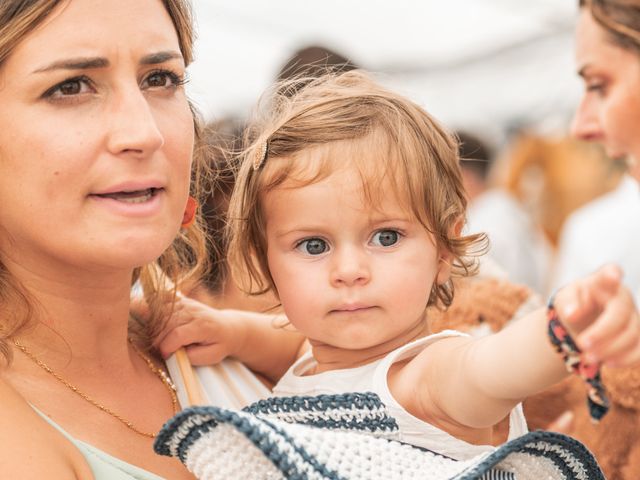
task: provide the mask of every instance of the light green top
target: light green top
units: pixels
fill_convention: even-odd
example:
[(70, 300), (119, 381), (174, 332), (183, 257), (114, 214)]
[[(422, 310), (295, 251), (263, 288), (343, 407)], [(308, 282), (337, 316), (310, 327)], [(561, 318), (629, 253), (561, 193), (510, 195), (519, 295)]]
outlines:
[(59, 431), (70, 441), (75, 445), (85, 458), (91, 469), (96, 480), (164, 480), (164, 478), (141, 468), (118, 459), (95, 447), (82, 441), (75, 439), (47, 416), (34, 407), (34, 410), (38, 413), (49, 423)]

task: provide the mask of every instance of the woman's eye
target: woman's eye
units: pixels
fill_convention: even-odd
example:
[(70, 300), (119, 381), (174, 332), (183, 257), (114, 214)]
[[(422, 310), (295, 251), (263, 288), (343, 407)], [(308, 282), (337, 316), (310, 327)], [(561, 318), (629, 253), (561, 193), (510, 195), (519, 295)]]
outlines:
[(392, 230), (380, 230), (373, 235), (371, 242), (375, 245), (386, 247), (392, 246), (396, 244), (399, 240), (400, 236), (399, 232)]
[(171, 88), (176, 87), (185, 83), (184, 78), (180, 77), (176, 73), (168, 71), (157, 71), (153, 72), (146, 77), (143, 83), (143, 87), (148, 88)]
[(589, 92), (603, 93), (605, 89), (605, 83), (601, 81), (591, 81), (585, 83), (585, 89), (588, 93)]
[(304, 240), (296, 245), (296, 249), (301, 251), (306, 254), (311, 255), (319, 255), (328, 251), (328, 244), (324, 240), (317, 238), (313, 238)]
[(46, 91), (43, 95), (44, 98), (60, 99), (92, 92), (92, 88), (89, 79), (85, 77), (78, 77), (76, 78), (68, 79), (58, 84)]

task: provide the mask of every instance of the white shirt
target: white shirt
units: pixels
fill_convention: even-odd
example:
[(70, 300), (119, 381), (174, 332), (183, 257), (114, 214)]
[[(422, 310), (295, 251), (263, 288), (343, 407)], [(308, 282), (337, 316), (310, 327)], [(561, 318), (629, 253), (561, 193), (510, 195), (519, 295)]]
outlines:
[[(498, 188), (489, 190), (477, 197), (469, 207), (467, 215), (468, 219), (466, 231), (472, 233), (484, 232), (488, 235), (490, 242), (490, 250), (487, 257), (499, 265), (505, 272), (508, 279), (513, 282), (526, 285), (535, 292), (542, 293), (546, 290), (546, 284), (551, 263), (551, 249), (544, 235), (536, 226), (531, 216), (519, 202), (516, 198), (504, 190)], [(485, 261), (481, 260), (481, 273), (485, 270), (484, 265)]]
[(614, 263), (620, 266), (624, 273), (623, 281), (636, 296), (636, 305), (640, 299), (640, 187), (637, 181), (626, 175), (616, 189), (590, 202), (574, 212), (566, 221), (560, 239), (554, 277), (551, 288), (556, 289), (570, 282), (593, 272), (605, 263)]
[[(306, 352), (288, 371), (273, 389), (274, 396), (298, 396), (360, 392), (372, 392), (377, 394), (389, 413), (396, 421), (399, 428), (399, 440), (459, 460), (470, 459), (480, 454), (493, 451), (495, 447), (488, 445), (474, 445), (459, 439), (440, 429), (412, 415), (397, 402), (391, 393), (387, 381), (388, 371), (394, 363), (413, 357), (438, 340), (449, 337), (465, 335), (459, 332), (449, 330), (422, 338), (398, 348), (382, 359), (360, 367), (329, 371), (313, 375), (303, 375), (317, 364), (310, 353)], [(510, 414), (509, 441), (527, 432), (527, 427), (520, 403)]]

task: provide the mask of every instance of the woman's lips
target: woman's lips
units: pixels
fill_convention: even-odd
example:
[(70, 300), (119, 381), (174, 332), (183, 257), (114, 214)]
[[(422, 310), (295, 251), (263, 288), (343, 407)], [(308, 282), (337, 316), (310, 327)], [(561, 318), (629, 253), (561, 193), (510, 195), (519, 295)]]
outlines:
[(147, 188), (147, 189), (131, 191), (124, 191), (101, 194), (95, 194), (93, 195), (102, 198), (108, 198), (127, 203), (143, 203), (149, 200), (158, 193), (160, 189), (156, 188)]
[(138, 190), (127, 190), (93, 194), (89, 195), (89, 198), (118, 216), (141, 218), (157, 215), (160, 212), (164, 203), (162, 200), (164, 189), (154, 187)]

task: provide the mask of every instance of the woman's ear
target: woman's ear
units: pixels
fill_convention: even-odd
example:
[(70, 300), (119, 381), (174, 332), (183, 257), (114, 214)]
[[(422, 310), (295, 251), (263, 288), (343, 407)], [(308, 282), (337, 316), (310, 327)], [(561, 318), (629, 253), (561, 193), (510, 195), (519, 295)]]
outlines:
[[(452, 263), (454, 259), (453, 253), (447, 250), (443, 249), (439, 253), (439, 259), (438, 270), (436, 278), (436, 283), (440, 285), (444, 284), (450, 280), (452, 269)], [(464, 223), (464, 217), (459, 217), (451, 228), (451, 232), (450, 237), (455, 238), (460, 237)]]

